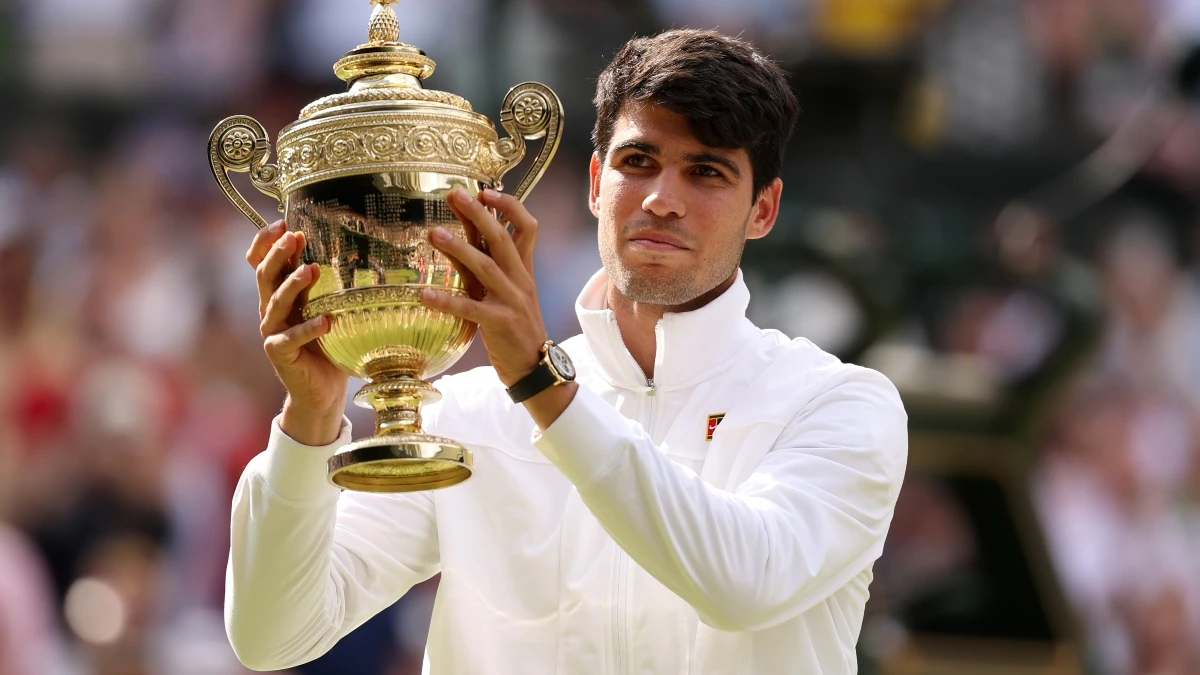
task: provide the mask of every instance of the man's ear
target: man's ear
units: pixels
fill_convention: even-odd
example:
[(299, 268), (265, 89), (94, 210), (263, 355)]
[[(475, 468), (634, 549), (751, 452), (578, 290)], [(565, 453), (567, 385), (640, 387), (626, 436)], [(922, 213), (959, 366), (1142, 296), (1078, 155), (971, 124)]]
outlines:
[(755, 200), (752, 210), (751, 217), (747, 227), (747, 239), (758, 239), (767, 235), (773, 228), (778, 216), (782, 190), (782, 180), (777, 177), (767, 184)]
[(599, 154), (593, 151), (589, 165), (589, 208), (591, 212), (596, 218), (600, 217), (598, 202), (599, 194), (601, 168)]

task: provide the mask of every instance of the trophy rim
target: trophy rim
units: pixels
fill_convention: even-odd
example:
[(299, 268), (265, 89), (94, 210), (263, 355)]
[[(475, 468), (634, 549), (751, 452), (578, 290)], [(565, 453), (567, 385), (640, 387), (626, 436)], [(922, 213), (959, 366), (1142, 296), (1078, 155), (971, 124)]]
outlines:
[[(438, 284), (405, 283), (401, 284), (382, 284), (341, 289), (310, 298), (302, 309), (302, 316), (306, 321), (322, 314), (336, 314), (347, 311), (358, 311), (377, 308), (390, 308), (402, 305), (420, 305), (420, 291), (428, 288), (456, 296), (469, 297), (466, 288), (454, 288)], [(360, 298), (354, 296), (366, 296)]]
[[(288, 194), (307, 185), (349, 176), (401, 172), (435, 172), (475, 180), (487, 186), (496, 186), (512, 161), (501, 149), (504, 145), (493, 123), (486, 115), (437, 102), (409, 100), (354, 103), (330, 108), (310, 118), (292, 122), (282, 129), (275, 144), (279, 159), (279, 190), (286, 201)], [(411, 142), (416, 136), (425, 136), (434, 144), (427, 150)], [(372, 139), (387, 135), (388, 141), (381, 149), (372, 145)]]
[[(381, 493), (399, 493), (432, 490), (457, 485), (473, 476), (473, 454), (463, 444), (448, 438), (426, 434), (390, 434), (365, 438), (351, 444), (328, 460), (328, 480), (334, 486), (355, 491)], [(428, 472), (404, 475), (366, 475), (355, 473), (355, 470), (381, 465), (398, 465), (419, 466), (424, 464), (434, 469)]]
[(454, 119), (469, 123), (476, 123), (486, 128), (499, 137), (494, 123), (488, 116), (471, 108), (464, 108), (438, 98), (448, 92), (421, 89), (420, 92), (429, 92), (427, 97), (405, 97), (403, 90), (367, 90), (363, 92), (343, 92), (315, 100), (311, 105), (327, 101), (333, 101), (328, 106), (313, 110), (308, 116), (299, 117), (281, 128), (277, 143), (287, 142), (290, 136), (303, 131), (302, 127), (336, 119), (344, 121), (354, 115), (366, 113), (399, 113), (407, 117), (424, 114), (435, 116), (441, 120)]

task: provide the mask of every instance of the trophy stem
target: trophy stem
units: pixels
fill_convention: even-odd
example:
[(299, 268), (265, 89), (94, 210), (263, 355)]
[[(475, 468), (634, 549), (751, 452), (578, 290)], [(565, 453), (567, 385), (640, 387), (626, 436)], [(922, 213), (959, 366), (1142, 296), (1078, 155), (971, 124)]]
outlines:
[(388, 374), (374, 378), (355, 395), (355, 401), (358, 406), (371, 408), (375, 410), (376, 425), (375, 434), (379, 436), (423, 433), (421, 427), (420, 408), (423, 404), (436, 401), (442, 398), (440, 392), (427, 382), (409, 374)]
[(360, 406), (373, 408), (376, 413), (376, 434), (348, 444), (329, 460), (329, 475), (332, 483), (345, 489), (368, 492), (394, 493), (435, 489), (455, 485), (471, 477), (473, 461), (471, 451), (454, 440), (422, 433), (419, 406), (441, 399), (441, 393), (427, 382), (406, 371), (388, 371), (377, 375), (355, 395), (355, 402)]

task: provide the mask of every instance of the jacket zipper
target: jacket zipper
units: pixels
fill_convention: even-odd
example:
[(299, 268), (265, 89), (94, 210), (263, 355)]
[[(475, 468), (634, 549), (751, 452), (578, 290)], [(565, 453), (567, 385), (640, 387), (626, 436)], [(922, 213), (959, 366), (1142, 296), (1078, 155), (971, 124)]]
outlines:
[[(625, 675), (625, 607), (627, 556), (618, 546), (615, 551), (612, 618), (614, 634), (614, 675)], [(647, 377), (642, 369), (635, 364), (649, 388), (647, 392), (648, 412), (645, 422), (646, 431), (653, 439), (653, 424), (655, 420), (655, 403), (656, 385), (653, 378)], [(661, 321), (655, 326), (656, 350), (662, 352), (662, 326)]]

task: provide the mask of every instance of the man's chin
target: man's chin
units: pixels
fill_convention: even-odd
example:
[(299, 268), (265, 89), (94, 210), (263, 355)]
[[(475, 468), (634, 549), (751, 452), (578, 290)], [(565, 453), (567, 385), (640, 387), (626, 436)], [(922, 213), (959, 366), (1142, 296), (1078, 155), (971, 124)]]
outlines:
[(620, 276), (614, 279), (617, 283), (617, 289), (626, 297), (635, 302), (652, 305), (671, 306), (685, 304), (700, 294), (694, 292), (692, 280), (683, 271), (663, 266), (639, 266), (634, 268), (625, 268)]

